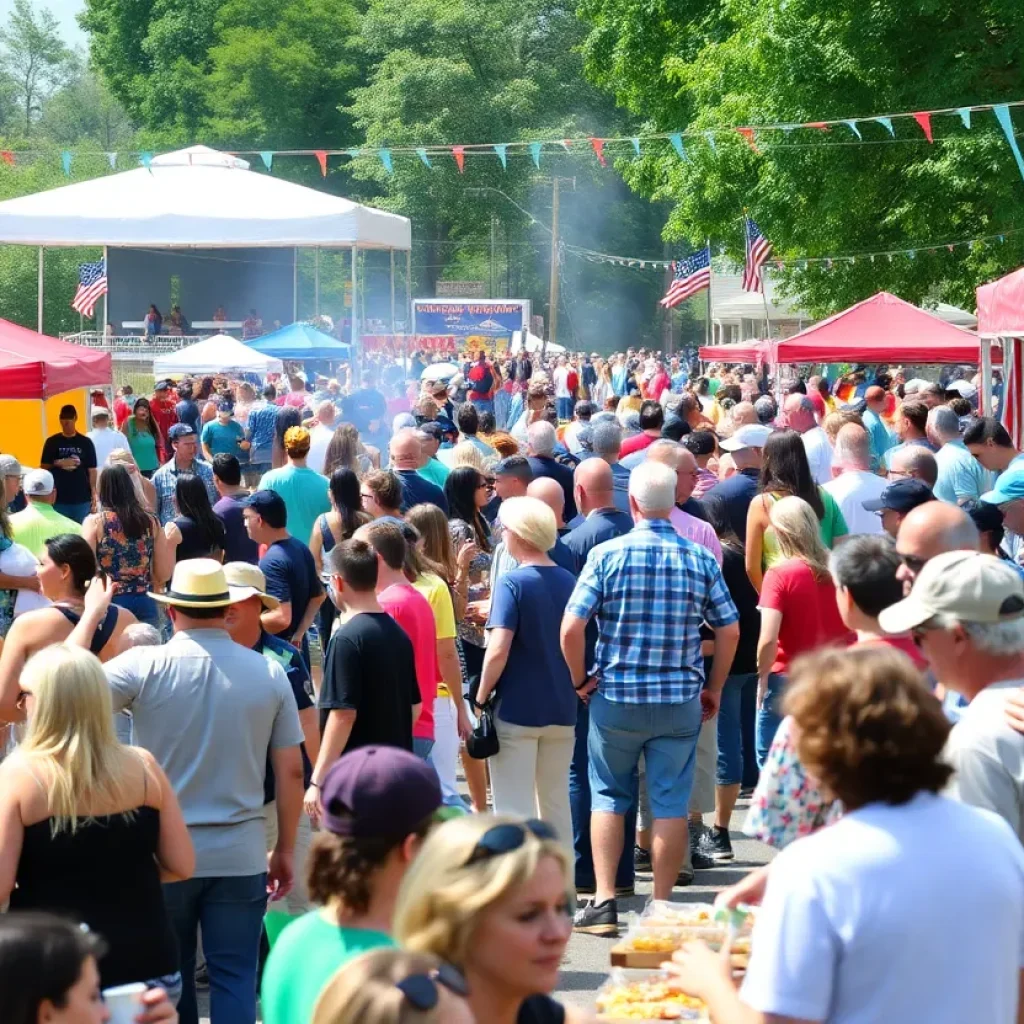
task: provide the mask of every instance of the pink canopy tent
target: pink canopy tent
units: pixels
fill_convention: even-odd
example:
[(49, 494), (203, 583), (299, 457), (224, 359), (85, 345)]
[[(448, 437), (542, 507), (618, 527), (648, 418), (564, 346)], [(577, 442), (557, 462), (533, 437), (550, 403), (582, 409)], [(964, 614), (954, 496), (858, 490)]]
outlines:
[(0, 318), (0, 399), (43, 399), (87, 385), (111, 383), (111, 354), (55, 339)]
[(752, 340), (747, 342), (714, 346), (701, 346), (698, 353), (700, 360), (711, 362), (740, 363), (758, 365), (768, 357), (768, 347), (766, 342), (756, 340)]
[[(991, 341), (999, 339), (1004, 351), (1005, 393), (1001, 421), (1009, 433), (1015, 446), (1020, 448), (1024, 439), (1024, 403), (1021, 398), (1024, 386), (1024, 292), (1024, 267), (996, 281), (977, 287), (978, 332), (982, 340), (983, 380), (987, 383), (992, 378), (988, 366), (991, 355)], [(990, 397), (987, 387), (983, 392), (983, 408), (989, 408)]]

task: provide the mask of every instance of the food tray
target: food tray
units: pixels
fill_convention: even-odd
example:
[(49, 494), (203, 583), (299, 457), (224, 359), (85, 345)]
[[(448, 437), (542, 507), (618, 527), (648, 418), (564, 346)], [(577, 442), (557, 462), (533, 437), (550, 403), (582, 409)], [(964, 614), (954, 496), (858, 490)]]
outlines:
[(652, 1024), (663, 1021), (707, 1022), (708, 1018), (705, 1006), (702, 1001), (668, 989), (665, 985), (666, 976), (662, 972), (614, 969), (597, 994), (597, 1020), (604, 1024), (621, 1024), (641, 1022)]
[[(611, 962), (613, 966), (640, 969), (656, 969), (687, 941), (702, 940), (713, 949), (720, 949), (727, 936), (727, 924), (714, 920), (715, 908), (706, 904), (679, 904), (666, 901), (652, 901), (632, 923), (622, 940), (611, 949)], [(745, 969), (750, 951), (750, 917), (732, 941), (731, 960), (734, 969)]]

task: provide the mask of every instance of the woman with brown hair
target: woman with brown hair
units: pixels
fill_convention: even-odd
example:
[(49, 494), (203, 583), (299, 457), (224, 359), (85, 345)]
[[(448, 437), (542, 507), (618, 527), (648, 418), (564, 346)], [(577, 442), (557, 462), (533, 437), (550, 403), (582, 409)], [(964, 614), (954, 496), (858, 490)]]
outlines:
[(324, 475), (330, 478), (337, 469), (342, 468), (351, 469), (360, 479), (380, 465), (380, 456), (377, 449), (365, 446), (360, 439), (359, 431), (353, 424), (342, 423), (335, 430), (326, 450), (324, 465)]
[(955, 1021), (1017, 1021), (1019, 1010), (1021, 921), (1024, 917), (1024, 853), (1016, 836), (1003, 819), (941, 795), (953, 772), (942, 756), (951, 727), (920, 675), (902, 653), (882, 646), (866, 645), (846, 652), (826, 651), (800, 659), (794, 669), (785, 709), (793, 717), (797, 752), (808, 773), (831, 798), (841, 800), (846, 812), (840, 821), (786, 847), (771, 864), (756, 925), (753, 950), (741, 990), (735, 991), (728, 963), (701, 943), (691, 943), (675, 955), (672, 970), (681, 989), (706, 1001), (713, 1021), (722, 1022)]

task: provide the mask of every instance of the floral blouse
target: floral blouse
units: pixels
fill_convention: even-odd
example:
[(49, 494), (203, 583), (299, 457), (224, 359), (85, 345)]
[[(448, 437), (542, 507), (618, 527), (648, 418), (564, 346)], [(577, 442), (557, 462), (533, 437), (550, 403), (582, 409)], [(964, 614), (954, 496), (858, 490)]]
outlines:
[[(483, 601), (490, 597), (490, 576), (492, 553), (480, 551), (469, 564), (467, 601)], [(458, 636), (464, 642), (483, 648), (486, 644), (485, 631), (482, 625), (464, 619), (458, 623)], [(464, 520), (457, 518), (449, 521), (449, 532), (456, 552), (467, 540), (476, 543), (476, 536), (472, 526)], [(489, 539), (491, 543), (493, 551), (493, 539)]]

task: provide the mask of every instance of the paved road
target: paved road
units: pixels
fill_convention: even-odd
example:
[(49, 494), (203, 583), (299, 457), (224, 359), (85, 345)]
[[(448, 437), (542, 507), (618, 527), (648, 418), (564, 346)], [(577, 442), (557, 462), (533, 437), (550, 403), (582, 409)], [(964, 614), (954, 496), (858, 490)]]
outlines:
[[(574, 933), (570, 941), (557, 995), (563, 1002), (591, 1007), (596, 993), (609, 972), (609, 952), (614, 940)], [(732, 838), (736, 859), (724, 866), (698, 873), (694, 885), (674, 891), (673, 899), (682, 902), (713, 902), (715, 892), (739, 880), (749, 869), (766, 863), (771, 857), (771, 850), (762, 843), (743, 837), (740, 831), (749, 801), (741, 800), (732, 820)], [(626, 925), (628, 912), (640, 912), (652, 893), (650, 878), (637, 879), (637, 894), (632, 898), (619, 901), (620, 924)], [(199, 992), (201, 1024), (209, 1024), (209, 990)]]

